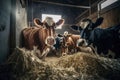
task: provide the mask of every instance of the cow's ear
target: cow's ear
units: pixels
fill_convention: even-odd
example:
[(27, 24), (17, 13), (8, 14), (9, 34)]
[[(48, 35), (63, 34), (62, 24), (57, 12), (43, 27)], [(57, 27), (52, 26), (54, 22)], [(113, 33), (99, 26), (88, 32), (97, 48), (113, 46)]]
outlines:
[(100, 17), (96, 20), (95, 25), (96, 27), (102, 24), (104, 19), (103, 17)]
[(80, 26), (78, 27), (79, 29), (78, 30), (80, 31), (84, 29)]
[(56, 25), (58, 26), (64, 23), (66, 21), (64, 19), (60, 19), (57, 23), (56, 21)]
[(83, 29), (79, 26), (74, 25), (70, 26), (72, 29), (81, 31)]
[(35, 18), (34, 21), (35, 26), (40, 27), (44, 24), (40, 21), (40, 19), (39, 18)]
[(75, 30), (78, 30), (79, 27), (75, 25), (73, 25), (71, 26), (69, 27)]
[(56, 35), (59, 37), (63, 37), (63, 35), (61, 34)]

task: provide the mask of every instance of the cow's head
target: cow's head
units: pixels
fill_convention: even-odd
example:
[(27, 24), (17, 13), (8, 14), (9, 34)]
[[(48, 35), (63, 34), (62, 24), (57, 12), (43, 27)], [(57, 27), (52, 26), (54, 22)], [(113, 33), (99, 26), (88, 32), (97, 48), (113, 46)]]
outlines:
[[(84, 19), (81, 21), (79, 27), (78, 25), (79, 28), (76, 27), (78, 26), (73, 25), (75, 26), (71, 26), (71, 28), (75, 29), (79, 29), (80, 30), (80, 34), (81, 38), (86, 39), (84, 40), (88, 40), (85, 42), (88, 42), (88, 45), (90, 40), (89, 39), (92, 31), (97, 27), (102, 24), (103, 20), (103, 18), (101, 17), (99, 18), (95, 21), (95, 23), (91, 21), (93, 20), (88, 19)], [(82, 41), (83, 43), (83, 40)]]
[(103, 20), (103, 17), (98, 18), (95, 22), (95, 23), (91, 21), (93, 20), (88, 19), (84, 19), (80, 22), (80, 26), (82, 29), (91, 30), (92, 30), (102, 24)]
[(35, 26), (39, 28), (44, 28), (48, 29), (53, 28), (53, 29), (60, 25), (64, 23), (64, 19), (60, 19), (59, 21), (55, 23), (55, 22), (52, 17), (46, 17), (44, 21), (42, 23), (39, 18), (35, 18), (34, 21)]
[(103, 20), (103, 18), (101, 17), (97, 19), (95, 23), (93, 22), (91, 21), (93, 20), (88, 19), (84, 19), (80, 22), (80, 26), (82, 29), (81, 34), (81, 38), (83, 38), (88, 40), (91, 34), (90, 35), (91, 31), (92, 31), (97, 27), (102, 24)]
[(93, 30), (94, 29), (100, 25), (101, 25), (103, 21), (103, 17), (98, 18), (95, 22), (95, 23), (91, 21), (93, 20), (89, 19), (85, 19), (81, 20), (81, 21), (78, 26), (76, 25), (72, 25), (71, 28), (75, 30), (80, 30), (80, 31), (85, 29), (89, 30)]
[(56, 44), (55, 43), (55, 37), (54, 39), (55, 35), (55, 29), (58, 25), (59, 26), (64, 23), (64, 19), (60, 19), (59, 21), (55, 23), (56, 22), (52, 19), (54, 18), (48, 17), (47, 16), (43, 22), (42, 22), (37, 18), (34, 19), (34, 22), (35, 26), (40, 27), (38, 28), (42, 28), (46, 30), (47, 38), (46, 37), (45, 43), (49, 46)]

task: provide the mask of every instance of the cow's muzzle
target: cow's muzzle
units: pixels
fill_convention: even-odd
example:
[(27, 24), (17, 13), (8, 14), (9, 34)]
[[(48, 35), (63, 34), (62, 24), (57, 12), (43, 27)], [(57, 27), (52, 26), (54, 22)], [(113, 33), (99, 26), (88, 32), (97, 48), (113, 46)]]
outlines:
[(56, 44), (55, 38), (52, 36), (48, 36), (45, 41), (45, 44), (48, 46), (54, 46), (52, 45)]
[(78, 39), (77, 42), (77, 46), (87, 46), (88, 44), (85, 39)]

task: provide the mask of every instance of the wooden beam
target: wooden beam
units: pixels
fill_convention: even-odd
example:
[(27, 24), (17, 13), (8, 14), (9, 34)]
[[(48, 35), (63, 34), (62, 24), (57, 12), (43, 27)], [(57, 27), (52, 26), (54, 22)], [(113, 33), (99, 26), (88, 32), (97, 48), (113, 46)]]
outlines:
[[(85, 14), (90, 10), (88, 9), (86, 10), (77, 17), (74, 19), (76, 20)], [(91, 8), (99, 3), (101, 0), (99, 0), (97, 1), (91, 5)]]
[(26, 6), (25, 1), (27, 0), (20, 0), (20, 1), (22, 8), (25, 8), (25, 4)]
[(82, 16), (90, 10), (86, 10), (77, 17), (74, 19), (76, 20)]
[(58, 3), (45, 1), (33, 0), (33, 2), (37, 2), (50, 4), (62, 6), (72, 7), (81, 8), (89, 9), (91, 7), (89, 6), (80, 6), (67, 4)]

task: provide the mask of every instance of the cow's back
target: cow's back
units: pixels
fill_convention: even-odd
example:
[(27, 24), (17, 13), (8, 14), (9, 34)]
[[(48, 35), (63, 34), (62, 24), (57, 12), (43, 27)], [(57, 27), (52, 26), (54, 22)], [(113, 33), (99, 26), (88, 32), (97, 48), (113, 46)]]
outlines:
[(78, 39), (80, 39), (80, 35), (71, 35), (71, 37), (75, 44), (76, 45)]
[(25, 44), (23, 44), (25, 48), (30, 49), (30, 50), (33, 49), (33, 45), (37, 46), (36, 45), (36, 42), (34, 37), (37, 35), (38, 29), (39, 28), (26, 28), (22, 31), (23, 35), (24, 41)]
[[(77, 45), (75, 44), (77, 44), (77, 40), (80, 39), (80, 35), (77, 35), (71, 34), (69, 35), (64, 37), (65, 41), (64, 39), (64, 45), (65, 43), (68, 49), (68, 52), (72, 53), (71, 52), (71, 51), (76, 49)], [(74, 52), (75, 52), (75, 51), (74, 50)]]
[[(102, 53), (107, 54), (109, 49), (113, 51), (115, 50), (113, 50), (114, 48), (119, 49), (115, 47), (117, 46), (116, 45), (120, 43), (115, 43), (118, 41), (115, 41), (119, 39), (116, 39), (116, 35), (117, 35), (113, 30), (109, 28), (110, 29), (103, 29), (97, 28), (95, 29), (91, 32), (91, 36), (89, 38), (89, 42), (90, 40), (93, 44), (93, 45), (97, 47), (97, 51), (99, 54)], [(117, 52), (117, 51), (118, 50), (114, 51)]]
[(37, 46), (40, 51), (42, 52), (46, 45), (45, 42), (46, 37), (47, 39), (48, 33), (47, 29), (43, 28), (27, 28), (22, 31), (24, 40), (25, 45), (24, 43), (24, 47), (31, 50), (33, 49), (33, 46)]

